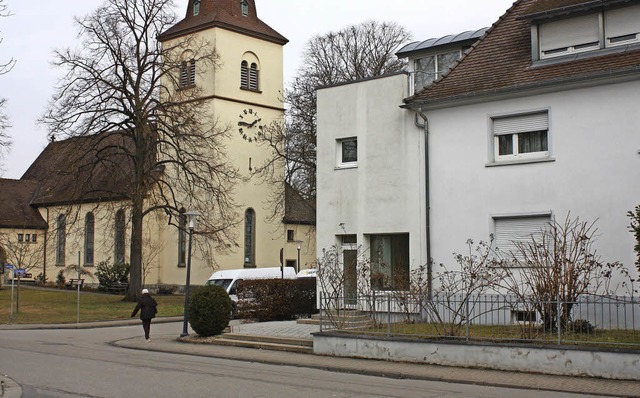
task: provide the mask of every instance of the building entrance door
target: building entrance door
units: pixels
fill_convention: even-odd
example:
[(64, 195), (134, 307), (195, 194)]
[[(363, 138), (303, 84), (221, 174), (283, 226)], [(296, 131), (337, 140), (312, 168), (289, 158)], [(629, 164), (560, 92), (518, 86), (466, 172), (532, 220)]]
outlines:
[(343, 250), (344, 278), (344, 295), (345, 305), (357, 305), (357, 250)]

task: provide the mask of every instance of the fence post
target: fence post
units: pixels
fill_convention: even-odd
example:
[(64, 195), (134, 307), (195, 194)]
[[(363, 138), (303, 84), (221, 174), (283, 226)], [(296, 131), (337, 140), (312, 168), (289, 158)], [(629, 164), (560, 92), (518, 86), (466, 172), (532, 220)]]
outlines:
[(322, 291), (320, 291), (319, 294), (320, 305), (319, 306), (319, 315), (320, 331), (322, 334), (323, 328), (323, 300)]
[(466, 334), (466, 341), (469, 341), (469, 336), (470, 332), (469, 327), (470, 329), (469, 320), (469, 295), (467, 295), (465, 301), (465, 314)]
[(387, 337), (390, 337), (391, 329), (391, 313), (390, 306), (391, 298), (389, 294), (387, 294), (387, 304), (388, 308), (387, 325)]
[(560, 294), (559, 290), (560, 288), (558, 285), (558, 289), (556, 301), (556, 305), (557, 309), (556, 308), (557, 314), (557, 341), (558, 345), (561, 345), (561, 311), (560, 298)]

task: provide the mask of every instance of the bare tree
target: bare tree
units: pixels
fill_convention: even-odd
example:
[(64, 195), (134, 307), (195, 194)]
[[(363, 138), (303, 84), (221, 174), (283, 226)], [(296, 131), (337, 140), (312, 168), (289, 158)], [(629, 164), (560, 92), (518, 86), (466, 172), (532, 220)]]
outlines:
[[(271, 149), (271, 155), (266, 162), (256, 168), (255, 173), (273, 182), (274, 177), (281, 179), (281, 169), (285, 167), (285, 181), (307, 200), (315, 201), (316, 189), (316, 91), (318, 87), (374, 77), (400, 71), (405, 68), (405, 61), (397, 58), (395, 52), (399, 46), (409, 40), (411, 36), (405, 28), (395, 23), (385, 22), (369, 21), (310, 39), (303, 56), (302, 64), (289, 88), (285, 92), (285, 101), (288, 106), (285, 120), (259, 129), (259, 134), (248, 138)], [(282, 201), (283, 191), (275, 196)]]
[(629, 229), (632, 234), (633, 234), (635, 243), (634, 244), (634, 250), (636, 254), (636, 258), (635, 265), (640, 274), (640, 204), (634, 208), (634, 211), (629, 211), (627, 214), (630, 220)]
[(532, 308), (526, 310), (535, 310), (541, 315), (543, 325), (546, 330), (555, 330), (559, 323), (562, 328), (568, 327), (571, 320), (571, 311), (582, 295), (599, 293), (607, 295), (613, 294), (618, 290), (618, 286), (611, 286), (611, 279), (617, 275), (628, 275), (626, 269), (619, 263), (603, 263), (594, 245), (597, 235), (596, 221), (585, 222), (568, 214), (563, 222), (551, 221), (548, 228), (532, 234), (528, 240), (514, 242), (516, 249), (514, 253), (503, 253), (503, 260), (499, 264), (505, 273), (500, 284), (521, 303), (529, 302)]
[[(90, 145), (82, 151), (88, 156), (78, 157), (86, 163), (77, 165), (77, 170), (84, 170), (84, 189), (78, 192), (78, 201), (88, 192), (107, 191), (106, 196), (123, 200), (130, 208), (131, 236), (130, 251), (131, 277), (127, 300), (139, 297), (142, 281), (143, 218), (158, 211), (166, 213), (171, 224), (180, 226), (181, 211), (186, 209), (199, 211), (198, 235), (202, 238), (200, 242), (210, 250), (226, 251), (235, 236), (229, 227), (237, 222), (232, 189), (238, 174), (227, 159), (223, 144), (230, 132), (217, 125), (215, 115), (202, 97), (200, 89), (191, 85), (184, 87), (184, 65), (189, 60), (190, 72), (200, 76), (218, 66), (218, 57), (213, 46), (194, 37), (188, 37), (171, 45), (162, 46), (155, 38), (174, 24), (173, 0), (105, 0), (104, 4), (87, 16), (75, 20), (83, 42), (80, 50), (65, 49), (56, 51), (54, 64), (66, 71), (57, 88), (48, 110), (41, 120), (49, 125), (50, 135), (75, 136), (91, 136)], [(98, 177), (107, 174), (109, 179)]]
[[(11, 147), (11, 141), (9, 136), (7, 133), (7, 129), (11, 127), (9, 118), (5, 111), (7, 100), (6, 98), (0, 98), (0, 155), (2, 155)], [(12, 57), (10, 60), (0, 64), (0, 75), (3, 75), (9, 72), (15, 64), (15, 61)], [(8, 7), (5, 3), (5, 0), (0, 0), (0, 18), (8, 17), (10, 14)], [(0, 44), (4, 40), (0, 37)]]

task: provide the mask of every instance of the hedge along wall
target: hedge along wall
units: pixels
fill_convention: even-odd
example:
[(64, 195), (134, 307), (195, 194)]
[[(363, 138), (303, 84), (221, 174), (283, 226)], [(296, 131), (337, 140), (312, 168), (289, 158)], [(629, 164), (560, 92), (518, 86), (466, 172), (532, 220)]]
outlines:
[(275, 279), (245, 280), (240, 283), (238, 289), (237, 317), (255, 319), (259, 321), (288, 320), (309, 316), (317, 312), (316, 303), (316, 278), (301, 278), (299, 279)]

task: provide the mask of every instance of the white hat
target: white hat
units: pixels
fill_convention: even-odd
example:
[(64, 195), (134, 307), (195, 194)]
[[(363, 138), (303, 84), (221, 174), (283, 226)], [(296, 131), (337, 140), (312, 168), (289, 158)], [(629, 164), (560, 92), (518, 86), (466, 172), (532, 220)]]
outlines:
[(147, 290), (146, 288), (142, 290), (142, 294), (148, 294), (149, 293), (148, 288)]

